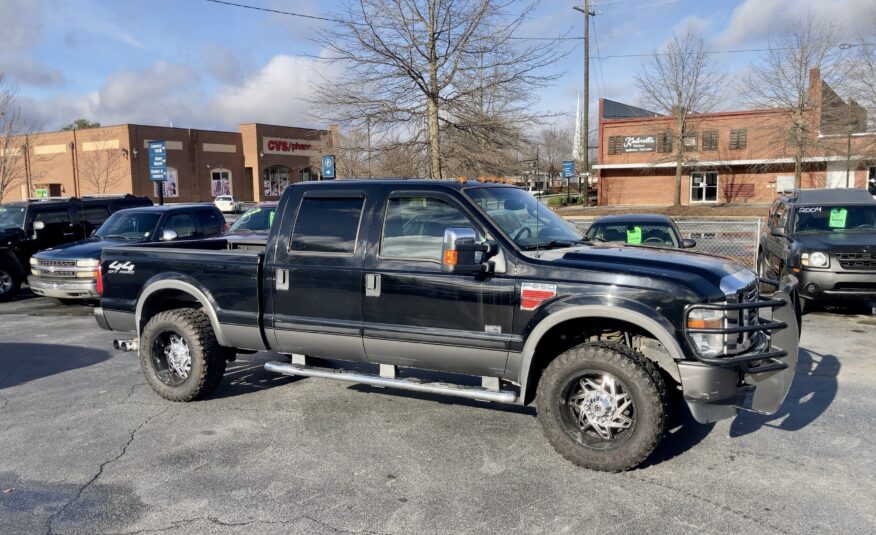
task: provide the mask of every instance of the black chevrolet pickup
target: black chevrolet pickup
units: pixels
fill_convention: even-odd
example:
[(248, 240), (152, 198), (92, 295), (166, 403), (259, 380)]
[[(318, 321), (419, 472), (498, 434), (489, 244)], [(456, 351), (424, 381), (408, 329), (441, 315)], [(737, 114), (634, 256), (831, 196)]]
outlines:
[[(297, 183), (285, 190), (266, 243), (220, 239), (105, 248), (100, 271), (101, 308), (95, 310), (98, 323), (107, 329), (137, 333), (135, 338), (115, 340), (118, 349), (137, 350), (147, 381), (158, 394), (170, 400), (187, 401), (204, 397), (220, 383), (226, 364), (239, 352), (271, 350), (291, 356), (291, 361), (268, 362), (265, 369), (282, 374), (317, 377), (505, 403), (536, 404), (539, 420), (548, 439), (559, 453), (579, 466), (608, 471), (626, 470), (644, 461), (664, 435), (670, 391), (680, 391), (697, 421), (706, 422), (733, 416), (739, 408), (775, 413), (789, 389), (796, 366), (799, 336), (795, 278), (786, 276), (769, 298), (758, 295), (762, 280), (734, 261), (692, 253), (592, 243), (525, 191), (508, 186), (440, 181), (388, 180)], [(461, 374), (459, 383), (428, 382), (410, 368)], [(313, 357), (356, 362), (355, 371), (317, 365)], [(479, 387), (463, 376), (480, 377)]]

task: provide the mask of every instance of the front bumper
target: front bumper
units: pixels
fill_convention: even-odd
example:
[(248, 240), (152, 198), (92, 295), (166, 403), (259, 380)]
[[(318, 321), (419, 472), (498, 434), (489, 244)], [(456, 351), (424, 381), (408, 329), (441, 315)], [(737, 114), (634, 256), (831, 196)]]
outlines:
[(750, 303), (711, 305), (695, 305), (688, 309), (707, 307), (731, 311), (746, 308), (772, 308), (772, 320), (764, 320), (758, 315), (756, 324), (714, 329), (684, 329), (689, 346), (694, 347), (689, 334), (699, 332), (735, 335), (741, 332), (757, 333), (764, 341), (745, 353), (725, 356), (703, 357), (694, 348), (694, 355), (698, 361), (679, 362), (678, 366), (684, 397), (695, 419), (703, 424), (734, 416), (738, 408), (765, 414), (773, 414), (779, 409), (790, 388), (796, 368), (799, 346), (799, 311), (796, 305), (797, 280), (785, 279), (779, 285), (779, 289), (771, 299)]
[(876, 301), (876, 271), (871, 272), (837, 271), (803, 269), (796, 275), (800, 282), (799, 287), (800, 297), (811, 300), (826, 299), (857, 301)]
[(96, 299), (99, 297), (97, 291), (95, 279), (73, 279), (61, 281), (57, 280), (47, 280), (41, 277), (31, 276), (27, 280), (30, 288), (35, 294), (47, 297), (66, 299)]

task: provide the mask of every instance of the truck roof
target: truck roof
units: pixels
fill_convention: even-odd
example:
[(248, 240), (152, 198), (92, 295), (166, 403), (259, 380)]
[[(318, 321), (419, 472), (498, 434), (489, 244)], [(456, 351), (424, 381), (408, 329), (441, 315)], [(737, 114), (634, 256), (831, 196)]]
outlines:
[(517, 187), (508, 184), (486, 183), (475, 181), (469, 181), (461, 182), (455, 179), (425, 179), (403, 178), (374, 178), (372, 179), (343, 179), (316, 181), (300, 182), (294, 184), (290, 187), (327, 188), (334, 188), (336, 187), (347, 188), (353, 183), (365, 186), (372, 185), (386, 185), (425, 186), (440, 187), (458, 190), (466, 187), (479, 186), (502, 187)]
[(876, 199), (866, 190), (862, 189), (854, 189), (839, 188), (835, 189), (817, 189), (797, 190), (793, 192), (788, 196), (794, 204), (872, 204), (876, 203)]
[(198, 208), (212, 208), (214, 207), (212, 203), (191, 203), (187, 204), (156, 205), (148, 206), (141, 206), (124, 209), (125, 212), (165, 212), (175, 210), (180, 210)]

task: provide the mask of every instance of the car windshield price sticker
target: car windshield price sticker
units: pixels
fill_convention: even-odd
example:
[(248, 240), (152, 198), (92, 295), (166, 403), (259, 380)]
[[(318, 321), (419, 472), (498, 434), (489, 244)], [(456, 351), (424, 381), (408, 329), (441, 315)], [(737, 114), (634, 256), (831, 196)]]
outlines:
[(845, 228), (846, 224), (847, 214), (848, 213), (846, 208), (833, 208), (830, 212), (829, 226), (832, 228)]
[(642, 244), (642, 231), (640, 226), (635, 226), (627, 229), (627, 244)]

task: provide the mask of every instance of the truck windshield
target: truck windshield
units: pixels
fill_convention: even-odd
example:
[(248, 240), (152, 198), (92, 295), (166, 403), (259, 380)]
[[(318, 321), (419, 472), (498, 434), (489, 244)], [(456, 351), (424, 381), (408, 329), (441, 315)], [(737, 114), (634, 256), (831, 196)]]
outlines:
[(275, 217), (276, 207), (271, 206), (269, 207), (256, 207), (252, 208), (242, 215), (231, 227), (228, 232), (231, 233), (257, 232), (269, 231)]
[(160, 215), (154, 213), (130, 212), (120, 211), (112, 215), (96, 232), (95, 236), (103, 238), (110, 238), (130, 240), (140, 240), (148, 238), (154, 234)]
[(22, 206), (0, 205), (0, 229), (7, 228), (24, 228), (25, 217), (26, 213), (26, 207)]
[(502, 187), (466, 188), (465, 193), (486, 212), (489, 217), (519, 246), (524, 249), (534, 249), (538, 247), (549, 247), (557, 244), (570, 245), (583, 240), (583, 235), (569, 223), (528, 193), (521, 189)]
[(839, 206), (833, 205), (829, 206), (825, 205), (801, 206), (797, 208), (794, 227), (796, 233), (855, 232), (873, 232), (876, 228), (876, 204), (872, 205), (851, 205)]

